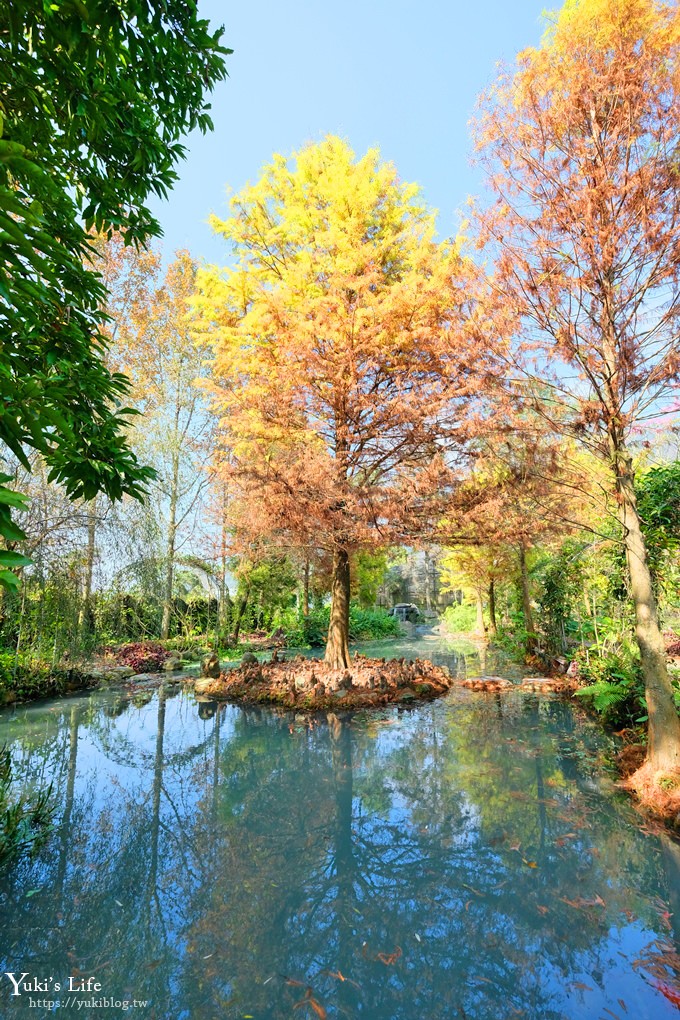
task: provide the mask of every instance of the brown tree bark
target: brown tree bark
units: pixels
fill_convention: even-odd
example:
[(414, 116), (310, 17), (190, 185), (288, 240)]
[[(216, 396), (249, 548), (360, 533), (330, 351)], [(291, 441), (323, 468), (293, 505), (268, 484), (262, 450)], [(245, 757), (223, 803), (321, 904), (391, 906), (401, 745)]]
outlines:
[(348, 551), (344, 549), (335, 549), (333, 557), (333, 571), (330, 620), (324, 661), (333, 669), (344, 669), (350, 666), (349, 639), (350, 568)]
[(495, 585), (493, 578), (489, 583), (488, 594), (489, 616), (489, 631), (492, 636), (497, 636), (496, 604)]
[(636, 623), (636, 638), (640, 652), (648, 716), (648, 745), (647, 760), (655, 771), (670, 770), (680, 767), (680, 720), (675, 706), (672, 687), (667, 667), (664, 643), (658, 620), (658, 613), (634, 489), (634, 474), (630, 455), (619, 437), (615, 451), (615, 464), (617, 488), (620, 499), (620, 515), (623, 528), (632, 599), (634, 604)]
[(245, 590), (239, 604), (234, 626), (233, 632), (231, 636), (230, 644), (234, 647), (238, 644), (241, 626), (250, 595), (250, 585)]
[(308, 617), (310, 604), (309, 593), (310, 571), (310, 563), (308, 558), (305, 558), (303, 573), (303, 591), (302, 610), (304, 618)]

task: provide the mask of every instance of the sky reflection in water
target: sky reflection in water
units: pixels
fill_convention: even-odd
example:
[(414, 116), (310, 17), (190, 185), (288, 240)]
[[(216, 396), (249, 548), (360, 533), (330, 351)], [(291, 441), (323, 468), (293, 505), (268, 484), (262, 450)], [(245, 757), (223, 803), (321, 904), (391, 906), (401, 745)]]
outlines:
[[(53, 780), (58, 799), (57, 830), (39, 858), (0, 877), (0, 969), (55, 978), (95, 975), (105, 997), (150, 1000), (135, 1016), (194, 1020), (363, 1017), (378, 1020), (537, 1018), (671, 1018), (680, 921), (680, 847), (641, 829), (639, 819), (601, 767), (609, 742), (594, 723), (565, 704), (528, 695), (492, 696), (459, 691), (443, 702), (349, 718), (327, 713), (317, 718), (216, 706), (169, 687), (133, 696), (109, 692), (22, 707), (0, 714), (0, 742), (10, 742), (19, 774), (29, 781)], [(2, 978), (0, 1016), (41, 1015)], [(431, 642), (403, 648), (466, 669), (458, 651)], [(82, 1008), (79, 1016), (123, 1015), (120, 1011)]]

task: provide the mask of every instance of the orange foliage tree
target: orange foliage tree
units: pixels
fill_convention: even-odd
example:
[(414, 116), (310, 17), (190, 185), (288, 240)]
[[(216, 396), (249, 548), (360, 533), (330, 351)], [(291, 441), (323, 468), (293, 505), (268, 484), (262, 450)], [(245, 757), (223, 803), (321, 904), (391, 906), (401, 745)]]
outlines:
[(258, 182), (232, 198), (232, 216), (224, 221), (213, 218), (213, 228), (232, 244), (236, 264), (229, 270), (208, 269), (199, 273), (196, 313), (201, 340), (212, 345), (212, 395), (232, 480), (242, 493), (236, 531), (291, 547), (326, 549), (332, 556), (332, 602), (325, 662), (338, 669), (349, 665), (350, 553), (356, 549), (384, 547), (411, 535), (436, 513), (438, 492), (452, 476), (453, 461), (476, 417), (463, 412), (494, 369), (481, 341), (466, 327), (472, 266), (461, 256), (458, 243), (435, 241), (434, 215), (418, 201), (418, 187), (400, 182), (393, 165), (382, 163), (375, 149), (357, 161), (344, 141), (329, 137), (296, 153), (291, 161), (276, 155)]
[(568, 0), (539, 48), (522, 52), (515, 73), (501, 77), (484, 98), (476, 137), (497, 201), (481, 218), (481, 240), (495, 249), (495, 290), (498, 333), (522, 338), (512, 374), (521, 375), (528, 402), (556, 432), (576, 437), (607, 463), (617, 499), (626, 549), (649, 716), (649, 761), (656, 771), (680, 766), (680, 725), (673, 700), (641, 526), (635, 500), (631, 439), (648, 418), (660, 414), (679, 373), (680, 281), (680, 193), (678, 169), (680, 146), (680, 13), (677, 7), (647, 0)]

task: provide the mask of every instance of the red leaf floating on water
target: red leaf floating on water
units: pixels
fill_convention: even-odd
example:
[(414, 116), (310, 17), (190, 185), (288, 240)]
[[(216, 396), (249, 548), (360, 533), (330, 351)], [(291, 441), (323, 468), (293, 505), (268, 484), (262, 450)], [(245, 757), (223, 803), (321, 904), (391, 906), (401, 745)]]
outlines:
[(680, 1007), (680, 992), (672, 988), (668, 985), (662, 982), (653, 982), (653, 986), (658, 990), (672, 1003), (678, 1007)]

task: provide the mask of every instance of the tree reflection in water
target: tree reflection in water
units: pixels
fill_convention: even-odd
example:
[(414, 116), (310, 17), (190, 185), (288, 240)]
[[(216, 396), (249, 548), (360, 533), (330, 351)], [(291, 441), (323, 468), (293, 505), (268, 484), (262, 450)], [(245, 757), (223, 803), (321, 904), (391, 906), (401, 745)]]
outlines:
[(658, 1018), (676, 1012), (659, 987), (672, 984), (678, 901), (678, 847), (640, 830), (629, 804), (611, 788), (598, 760), (607, 742), (594, 725), (562, 702), (461, 692), (447, 702), (351, 718), (331, 713), (312, 719), (195, 701), (163, 686), (148, 703), (102, 694), (17, 711), (0, 721), (19, 766), (28, 777), (53, 776), (60, 803), (60, 824), (43, 856), (2, 876), (1, 969), (95, 976), (109, 995), (151, 999), (145, 1018), (225, 1018), (369, 1017), (373, 1020), (516, 1016), (543, 1018), (610, 1015)]

